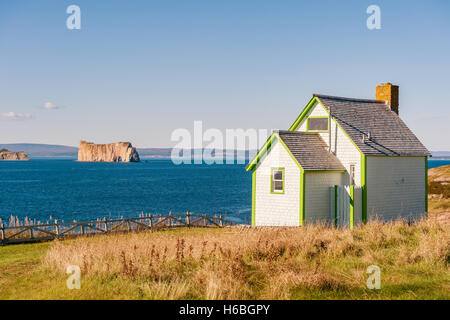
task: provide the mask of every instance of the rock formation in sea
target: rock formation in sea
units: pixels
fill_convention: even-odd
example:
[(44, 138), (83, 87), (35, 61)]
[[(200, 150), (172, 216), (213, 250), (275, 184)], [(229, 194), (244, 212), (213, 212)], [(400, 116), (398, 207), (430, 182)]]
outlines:
[(23, 151), (19, 152), (10, 152), (9, 150), (5, 149), (1, 149), (0, 152), (0, 160), (25, 161), (29, 160), (29, 157)]
[(90, 142), (80, 141), (78, 153), (78, 161), (93, 162), (139, 162), (140, 160), (139, 155), (134, 146), (133, 148), (131, 142), (121, 142), (106, 144), (97, 144)]

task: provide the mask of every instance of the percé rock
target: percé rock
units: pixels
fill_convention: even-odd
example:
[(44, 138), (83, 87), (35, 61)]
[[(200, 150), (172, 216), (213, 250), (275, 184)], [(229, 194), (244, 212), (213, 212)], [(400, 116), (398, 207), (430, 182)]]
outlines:
[(20, 161), (28, 161), (29, 159), (29, 157), (23, 151), (19, 152), (10, 152), (9, 150), (5, 149), (1, 149), (0, 152), (0, 160)]
[(81, 141), (80, 142), (78, 153), (78, 161), (91, 162), (139, 162), (140, 160), (138, 153), (135, 147), (134, 148), (130, 142), (121, 142), (106, 144), (95, 144), (91, 142)]

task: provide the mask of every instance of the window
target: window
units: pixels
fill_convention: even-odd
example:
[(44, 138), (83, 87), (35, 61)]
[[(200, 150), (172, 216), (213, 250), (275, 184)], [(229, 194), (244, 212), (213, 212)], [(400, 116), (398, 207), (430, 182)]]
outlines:
[(284, 193), (284, 168), (272, 168), (271, 171), (271, 193), (280, 193), (280, 194)]
[(329, 120), (328, 117), (309, 117), (307, 120), (307, 131), (314, 131), (327, 132), (328, 130), (328, 124)]
[(349, 171), (350, 177), (350, 185), (355, 185), (355, 165), (353, 164), (351, 165), (350, 166), (350, 173)]

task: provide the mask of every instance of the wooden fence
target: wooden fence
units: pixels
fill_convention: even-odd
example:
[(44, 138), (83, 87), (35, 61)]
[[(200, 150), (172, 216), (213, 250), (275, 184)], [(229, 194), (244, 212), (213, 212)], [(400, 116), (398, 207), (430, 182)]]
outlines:
[(150, 215), (137, 218), (117, 219), (113, 220), (105, 218), (101, 220), (86, 222), (80, 222), (58, 223), (57, 219), (54, 224), (44, 224), (6, 227), (3, 223), (0, 227), (1, 245), (24, 243), (50, 240), (92, 235), (117, 233), (132, 232), (151, 230), (151, 231), (164, 229), (186, 227), (218, 227), (231, 226), (233, 223), (222, 218), (222, 216), (215, 216), (199, 215), (188, 213), (180, 215)]

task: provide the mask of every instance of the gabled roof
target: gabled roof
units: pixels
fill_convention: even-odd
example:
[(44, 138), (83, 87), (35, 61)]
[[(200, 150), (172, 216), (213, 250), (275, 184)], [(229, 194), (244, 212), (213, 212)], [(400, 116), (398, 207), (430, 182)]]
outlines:
[(278, 139), (299, 166), (306, 171), (344, 171), (345, 168), (335, 155), (327, 151), (327, 145), (318, 133), (287, 131), (275, 131), (253, 159), (247, 166), (246, 170), (252, 170), (268, 151), (269, 153), (274, 140)]
[(332, 153), (328, 151), (328, 146), (318, 133), (287, 131), (279, 131), (278, 134), (281, 139), (302, 168), (307, 171), (310, 170), (318, 171), (323, 170), (345, 170), (345, 168), (336, 156)]
[(314, 95), (331, 115), (357, 147), (364, 155), (401, 156), (429, 156), (431, 154), (395, 112), (391, 111), (385, 101), (358, 99), (320, 95)]
[(391, 110), (385, 101), (338, 97), (315, 94), (288, 131), (275, 131), (253, 159), (247, 166), (246, 170), (252, 170), (264, 155), (269, 151), (274, 140), (279, 139), (296, 162), (305, 170), (321, 170), (325, 171), (340, 170), (346, 170), (335, 155), (327, 151), (327, 145), (318, 133), (304, 132), (295, 131), (298, 126), (317, 101), (324, 107), (362, 154), (370, 156), (431, 156), (431, 154), (399, 117), (396, 113)]

